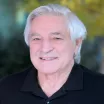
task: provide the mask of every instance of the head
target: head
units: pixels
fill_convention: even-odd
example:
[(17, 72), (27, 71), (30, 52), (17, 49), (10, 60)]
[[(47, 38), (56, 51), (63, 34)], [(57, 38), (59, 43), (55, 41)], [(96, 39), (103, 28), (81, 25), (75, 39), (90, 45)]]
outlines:
[[(27, 19), (27, 23), (25, 28), (24, 35), (26, 44), (30, 47), (30, 57), (33, 64), (36, 68), (41, 70), (42, 67), (44, 69), (44, 73), (46, 71), (53, 66), (57, 67), (56, 68), (56, 69), (53, 69), (53, 72), (57, 71), (57, 69), (62, 68), (68, 67), (73, 61), (77, 63), (80, 63), (80, 53), (82, 42), (85, 39), (86, 35), (86, 29), (84, 25), (78, 17), (67, 8), (63, 6), (55, 4), (48, 4), (50, 5), (42, 6), (41, 6), (37, 8), (31, 12)], [(45, 57), (51, 58), (50, 59), (46, 59), (44, 60)], [(39, 59), (42, 58), (44, 59)], [(49, 68), (48, 66), (49, 64)], [(48, 68), (45, 68), (46, 67)]]

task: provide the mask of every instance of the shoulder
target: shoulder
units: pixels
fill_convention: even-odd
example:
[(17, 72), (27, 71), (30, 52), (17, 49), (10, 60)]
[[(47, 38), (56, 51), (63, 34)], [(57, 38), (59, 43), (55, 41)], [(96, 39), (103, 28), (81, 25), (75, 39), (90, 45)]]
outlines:
[(0, 91), (2, 91), (4, 89), (14, 89), (12, 88), (17, 87), (21, 86), (21, 85), (23, 82), (26, 76), (31, 69), (31, 67), (28, 68), (24, 70), (25, 71), (20, 72), (7, 76), (0, 79)]
[(101, 90), (104, 89), (104, 74), (103, 74), (96, 72), (93, 71), (81, 65), (76, 66), (79, 67), (83, 72), (83, 77), (84, 85), (87, 86), (92, 86), (94, 90), (95, 89), (99, 89), (99, 92), (101, 88)]
[(93, 71), (82, 65), (78, 65), (79, 69), (80, 67), (81, 69), (83, 72), (83, 74), (87, 77), (89, 77), (92, 78), (90, 77), (99, 79), (101, 78), (102, 80), (104, 78), (104, 74), (103, 74)]
[[(79, 72), (83, 73), (83, 77), (85, 81), (87, 79), (88, 81), (92, 81), (93, 80), (93, 81), (97, 81), (98, 80), (100, 83), (101, 81), (104, 82), (104, 74), (99, 73), (91, 70), (86, 67), (80, 64), (75, 64), (75, 68)], [(89, 80), (88, 79), (89, 79)], [(100, 80), (100, 81), (99, 80)]]

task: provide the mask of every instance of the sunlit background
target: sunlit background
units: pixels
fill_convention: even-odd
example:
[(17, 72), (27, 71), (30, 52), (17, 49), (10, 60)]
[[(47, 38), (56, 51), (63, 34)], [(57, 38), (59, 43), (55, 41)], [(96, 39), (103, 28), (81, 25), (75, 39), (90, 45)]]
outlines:
[(26, 45), (24, 41), (23, 33), (26, 21), (26, 19), (29, 13), (35, 8), (41, 5), (52, 3), (55, 3), (64, 5), (70, 8), (72, 11), (76, 13), (78, 17), (82, 20), (86, 27), (88, 31), (88, 35), (86, 40), (85, 40), (83, 45), (81, 54), (82, 54), (81, 64), (87, 67), (91, 70), (99, 72), (104, 74), (104, 0), (0, 0), (0, 77), (24, 70), (26, 68), (31, 65), (31, 63), (29, 57), (29, 49)]

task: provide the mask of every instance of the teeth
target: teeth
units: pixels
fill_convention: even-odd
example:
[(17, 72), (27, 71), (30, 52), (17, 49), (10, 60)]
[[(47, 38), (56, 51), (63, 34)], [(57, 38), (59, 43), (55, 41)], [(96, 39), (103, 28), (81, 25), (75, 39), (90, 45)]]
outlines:
[(41, 57), (41, 59), (46, 60), (50, 60), (55, 59), (55, 57), (53, 58), (47, 58)]

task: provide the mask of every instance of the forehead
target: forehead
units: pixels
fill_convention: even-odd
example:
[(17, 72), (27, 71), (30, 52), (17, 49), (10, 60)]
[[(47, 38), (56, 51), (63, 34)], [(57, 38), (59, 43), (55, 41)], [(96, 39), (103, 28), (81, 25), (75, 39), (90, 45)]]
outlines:
[(63, 32), (67, 31), (67, 22), (65, 17), (64, 16), (60, 16), (48, 15), (42, 15), (40, 16), (39, 16), (33, 19), (31, 23), (30, 30), (30, 32), (34, 33), (35, 32), (39, 33), (43, 32), (45, 33), (48, 32), (46, 33), (51, 32), (57, 32), (58, 31)]

